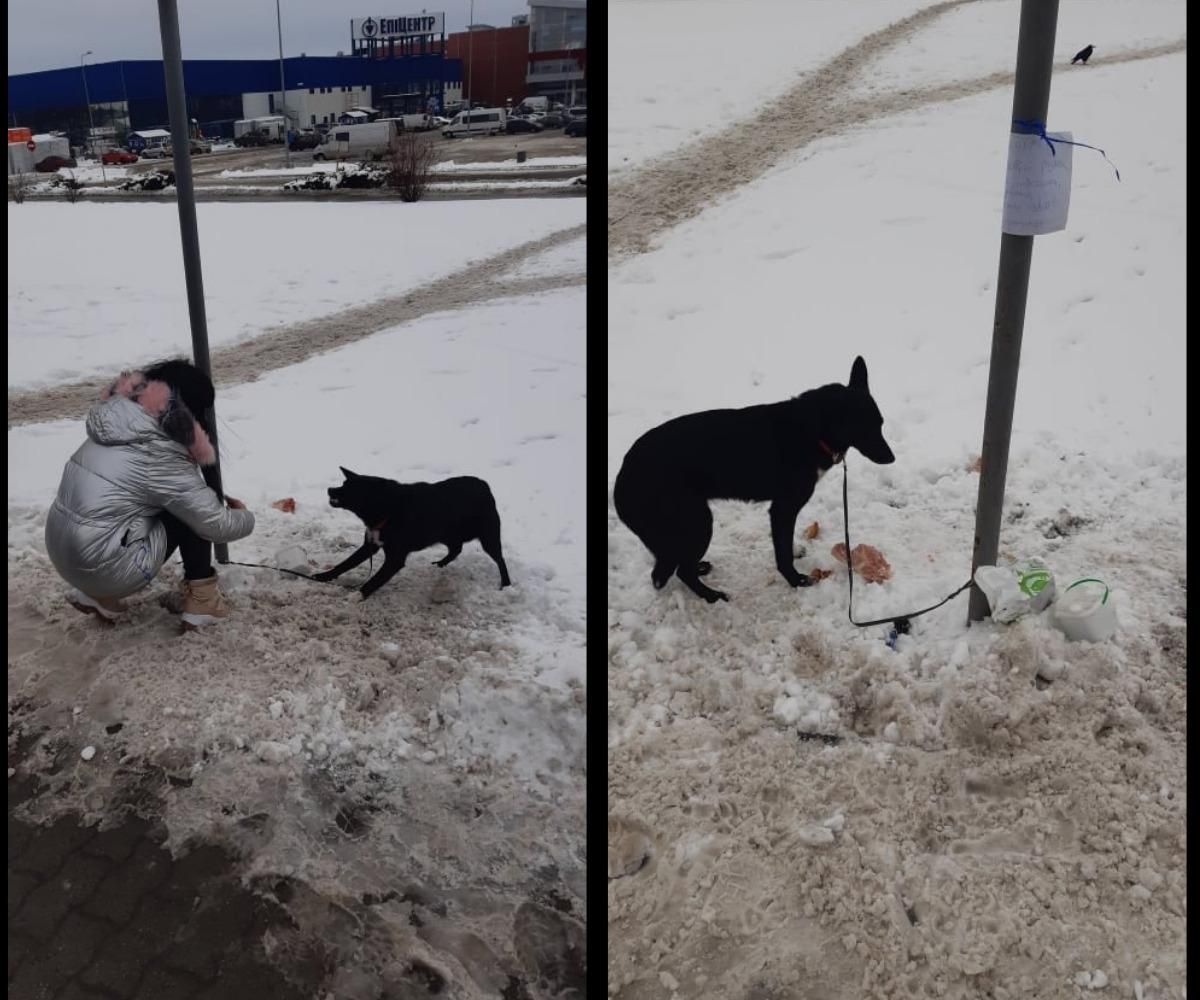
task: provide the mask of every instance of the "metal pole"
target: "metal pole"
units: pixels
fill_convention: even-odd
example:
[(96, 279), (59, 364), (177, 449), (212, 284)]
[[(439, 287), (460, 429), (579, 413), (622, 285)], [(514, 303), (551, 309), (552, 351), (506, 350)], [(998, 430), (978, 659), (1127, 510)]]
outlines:
[[(89, 126), (89, 130), (88, 141), (85, 145), (85, 150), (90, 143), (94, 153), (94, 138), (93, 134), (94, 130), (90, 100), (86, 79), (86, 73), (84, 67), (84, 60), (87, 55), (92, 54), (91, 49), (84, 53), (80, 56), (81, 72), (85, 94), (85, 102), (87, 106)], [(100, 165), (102, 173), (102, 181), (106, 182), (106, 175), (102, 158), (100, 158)]]
[[(972, 568), (996, 563), (1021, 347), (1034, 237), (1002, 234), (989, 378), (983, 437)], [(1058, 7), (1058, 0), (1022, 0), (1021, 7), (1012, 119), (1046, 120), (1049, 100)], [(969, 622), (978, 621), (990, 613), (986, 597), (976, 585), (970, 592)]]
[(285, 128), (284, 143), (286, 151), (286, 164), (289, 169), (292, 165), (290, 145), (288, 141), (288, 121), (286, 109), (286, 91), (285, 84), (280, 5), (280, 0), (276, 0), (279, 48), (281, 94), (281, 108), (285, 121)]
[(124, 71), (123, 60), (119, 63), (121, 76), (123, 96), (125, 105), (125, 123), (127, 134), (132, 128), (132, 123), (127, 88)]
[[(165, 83), (172, 140), (179, 216), (194, 361), (197, 367), (211, 377), (211, 370), (190, 152), (189, 118), (186, 106), (177, 5), (177, 0), (158, 0)], [(211, 408), (206, 415), (209, 433), (217, 458), (216, 465), (204, 469), (205, 480), (223, 499), (215, 410)], [(218, 542), (214, 547), (217, 562), (228, 564), (228, 545)]]
[[(468, 51), (467, 84), (467, 99), (466, 108), (469, 113), (472, 107), (471, 102), (471, 85), (473, 57), (473, 32), (470, 27), (474, 22), (473, 10), (474, 4), (474, 0), (470, 0), (470, 11), (468, 29)], [(468, 119), (468, 137), (471, 133), (473, 121), (473, 117), (469, 114)]]

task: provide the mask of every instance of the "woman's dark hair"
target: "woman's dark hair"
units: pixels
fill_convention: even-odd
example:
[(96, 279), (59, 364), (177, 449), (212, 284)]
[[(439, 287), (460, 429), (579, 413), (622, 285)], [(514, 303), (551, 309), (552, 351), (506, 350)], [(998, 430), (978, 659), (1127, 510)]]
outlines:
[(215, 398), (215, 389), (210, 378), (193, 364), (184, 358), (163, 360), (145, 369), (143, 373), (148, 380), (156, 380), (168, 383), (202, 428), (211, 435), (211, 429), (208, 425), (206, 413), (213, 405)]

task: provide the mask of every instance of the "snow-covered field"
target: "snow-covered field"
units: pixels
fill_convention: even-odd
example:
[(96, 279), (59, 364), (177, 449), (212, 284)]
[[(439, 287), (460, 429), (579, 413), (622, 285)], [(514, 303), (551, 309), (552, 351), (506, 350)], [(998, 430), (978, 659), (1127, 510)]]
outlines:
[[(396, 294), (455, 271), (465, 263), (579, 223), (584, 219), (584, 199), (526, 199), (470, 202), (271, 204), (201, 203), (197, 209), (210, 344), (216, 347), (259, 332), (266, 327), (338, 312), (357, 303)], [(8, 382), (10, 389), (89, 377), (173, 351), (191, 350), (177, 210), (173, 197), (162, 204), (29, 203), (9, 206)]]
[[(1109, 643), (1071, 644), (1043, 617), (966, 629), (966, 594), (922, 619), (890, 649), (883, 626), (858, 631), (846, 621), (846, 575), (829, 550), (841, 536), (841, 470), (824, 478), (799, 521), (820, 525), (815, 540), (797, 538), (798, 570), (834, 569), (818, 586), (793, 592), (774, 569), (765, 507), (715, 503), (710, 585), (729, 592), (732, 602), (709, 607), (673, 581), (661, 593), (651, 588), (649, 555), (609, 508), (609, 875), (647, 866), (609, 883), (609, 986), (615, 997), (1068, 998), (1087, 994), (1178, 999), (1186, 985), (1185, 387), (1186, 131), (1161, 124), (1185, 119), (1186, 54), (1104, 64), (1101, 55), (1185, 38), (1184, 4), (1062, 3), (1058, 55), (1095, 43), (1092, 65), (1055, 72), (1050, 123), (1108, 151), (1122, 182), (1095, 152), (1076, 150), (1069, 227), (1035, 242), (1001, 544), (1004, 558), (1044, 557), (1060, 582), (1100, 575), (1113, 586), (1121, 626)], [(864, 354), (897, 464), (878, 468), (850, 453), (851, 540), (878, 546), (894, 568), (889, 583), (855, 587), (855, 614), (861, 621), (934, 603), (968, 577), (978, 476), (967, 470), (979, 451), (990, 352), (1010, 85), (840, 128), (797, 146), (680, 225), (655, 230), (646, 250), (609, 258), (608, 482), (637, 435), (668, 418), (700, 409), (775, 401), (847, 376), (855, 354)], [(991, 3), (953, 7), (897, 44), (814, 111), (836, 120), (840, 97), (1011, 70), (1019, 4)], [(613, 43), (609, 75), (660, 73), (677, 82), (712, 35), (705, 3), (613, 4), (625, 27)], [(776, 82), (853, 46), (841, 18), (794, 4), (800, 53), (769, 55)], [(627, 178), (609, 213), (636, 230), (625, 196), (687, 149), (646, 117), (640, 127), (661, 159)], [(734, 76), (692, 89), (696, 106), (736, 101)], [(863, 36), (908, 13), (850, 4)], [(609, 145), (610, 172), (643, 146), (633, 125)], [(769, 23), (778, 11), (768, 3), (737, 5), (738, 16)], [(748, 109), (763, 97), (743, 88)]]
[[(102, 821), (129, 792), (130, 774), (172, 774), (191, 783), (168, 797), (165, 820), (173, 850), (197, 841), (231, 843), (245, 858), (245, 875), (290, 876), (332, 905), (296, 908), (297, 931), (267, 945), (284, 957), (296, 938), (321, 938), (355, 959), (335, 970), (330, 996), (375, 997), (392, 970), (418, 959), (446, 978), (446, 996), (491, 997), (502, 988), (549, 998), (579, 979), (583, 970), (585, 723), (584, 499), (585, 287), (555, 277), (538, 292), (524, 278), (463, 267), (485, 251), (580, 220), (573, 206), (509, 219), (482, 202), (477, 217), (451, 209), (438, 228), (472, 227), (470, 238), (438, 240), (411, 215), (393, 219), (393, 236), (348, 205), (383, 261), (324, 250), (323, 273), (355, 287), (359, 308), (447, 271), (490, 286), (401, 325), (395, 324), (299, 363), (273, 367), (218, 390), (217, 409), (224, 484), (258, 516), (254, 535), (230, 547), (233, 561), (272, 565), (281, 550), (299, 545), (313, 570), (338, 562), (362, 540), (362, 524), (328, 505), (325, 489), (341, 481), (338, 466), (410, 482), (470, 473), (488, 480), (497, 499), (512, 587), (501, 592), (494, 564), (473, 543), (445, 570), (431, 565), (439, 551), (415, 553), (404, 570), (366, 603), (356, 597), (368, 566), (324, 586), (264, 569), (230, 565), (218, 570), (235, 614), (217, 630), (183, 637), (156, 598), (180, 581), (177, 561), (131, 602), (129, 620), (107, 631), (71, 609), (45, 555), (41, 529), (62, 468), (84, 433), (78, 419), (9, 426), (9, 734), (48, 728), (44, 739), (98, 748), (96, 757), (51, 779), (58, 793), (34, 800), (35, 817), (73, 808)], [(89, 321), (88, 297), (114, 306), (122, 295), (103, 282), (120, 281), (127, 299), (154, 295), (154, 280), (183, 282), (166, 264), (118, 267), (82, 256), (46, 278), (21, 315), (41, 321), (41, 337), (9, 348), (30, 370), (47, 371)], [(275, 264), (236, 252), (246, 270), (308, 267), (310, 227), (326, 234), (340, 223), (320, 205), (261, 215), (262, 206), (201, 206), (201, 226), (253, 240), (256, 220), (273, 223)], [(180, 345), (115, 338), (88, 358), (141, 359), (186, 344), (187, 325), (180, 287), (174, 326)], [(145, 205), (95, 208), (109, 226), (144, 217)], [(10, 312), (14, 267), (29, 279), (34, 269), (10, 256)], [(296, 500), (291, 515), (269, 505), (285, 496)], [(226, 268), (211, 248), (204, 262)], [(361, 205), (378, 218), (389, 207)], [(205, 209), (229, 207), (219, 220)]]
[[(436, 173), (449, 172), (536, 171), (542, 169), (581, 166), (586, 164), (586, 157), (579, 156), (531, 158), (520, 164), (516, 159), (500, 161), (482, 161), (458, 163), (452, 160), (434, 164), (432, 169)], [(340, 163), (332, 161), (312, 163), (301, 167), (248, 168), (228, 169), (220, 172), (219, 176), (226, 178), (282, 177), (306, 176), (314, 172), (333, 172), (344, 167)]]
[(804, 0), (756, 0), (752, 4), (726, 0), (613, 0), (607, 4), (609, 37), (608, 156), (609, 172), (631, 169), (702, 135), (716, 133), (733, 121), (747, 117), (806, 72), (857, 39), (923, 7), (928, 0)]

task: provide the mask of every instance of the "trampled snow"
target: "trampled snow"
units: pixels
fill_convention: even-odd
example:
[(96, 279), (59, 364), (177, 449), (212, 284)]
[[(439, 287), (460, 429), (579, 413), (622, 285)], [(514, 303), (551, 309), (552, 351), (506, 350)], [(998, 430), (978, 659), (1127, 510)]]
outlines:
[(869, 32), (928, 5), (925, 0), (863, 0), (850, 4), (837, 0), (756, 0), (752, 4), (723, 0), (612, 0), (607, 6), (608, 30), (612, 40), (608, 103), (608, 171), (627, 170), (750, 115), (829, 56)]
[[(468, 262), (584, 221), (584, 199), (499, 199), (474, 202), (267, 204), (200, 203), (197, 209), (209, 338), (215, 348), (274, 325), (334, 313), (350, 305), (397, 294), (457, 270)], [(161, 204), (9, 203), (8, 386), (25, 387), (90, 377), (169, 353), (191, 351), (177, 207), (172, 199)]]
[[(705, 605), (675, 580), (655, 592), (649, 554), (609, 508), (609, 875), (608, 907), (610, 995), (621, 998), (735, 996), (914, 997), (1076, 997), (1079, 974), (1101, 995), (1179, 997), (1186, 980), (1186, 796), (1175, 786), (1186, 765), (1185, 129), (1161, 126), (1185, 118), (1186, 54), (1156, 55), (1105, 65), (1101, 53), (1163, 45), (1184, 38), (1184, 5), (1062, 4), (1058, 57), (1094, 42), (1093, 64), (1054, 73), (1050, 123), (1106, 150), (1122, 181), (1096, 152), (1076, 148), (1068, 229), (1035, 241), (1001, 543), (1002, 560), (1042, 556), (1063, 586), (1085, 575), (1112, 585), (1119, 630), (1106, 644), (1069, 643), (1045, 615), (967, 629), (964, 594), (887, 645), (888, 626), (857, 630), (846, 619), (846, 572), (829, 551), (842, 538), (841, 469), (823, 478), (799, 519), (818, 533), (796, 542), (798, 570), (834, 570), (814, 587), (792, 591), (774, 568), (766, 506), (715, 502), (709, 585), (730, 593), (730, 604)], [(667, 418), (702, 409), (776, 401), (848, 376), (854, 355), (864, 355), (897, 463), (877, 468), (852, 450), (848, 462), (851, 542), (878, 546), (894, 569), (888, 583), (854, 587), (859, 621), (937, 602), (969, 576), (993, 312), (1011, 83), (955, 94), (951, 82), (1011, 69), (1019, 4), (954, 5), (905, 36), (854, 77), (813, 95), (824, 131), (672, 228), (646, 215), (649, 251), (609, 257), (608, 481), (635, 438)], [(703, 4), (617, 4), (610, 77), (640, 76), (639, 91), (657, 96), (687, 77), (696, 51), (717, 43)], [(808, 5), (794, 5), (800, 51), (765, 57), (744, 85), (734, 73), (697, 80), (683, 109), (744, 100), (748, 115), (762, 108), (753, 79), (787, 80), (853, 46), (841, 17), (865, 35), (906, 14), (848, 4), (827, 23)], [(610, 172), (642, 149), (665, 155), (621, 174), (628, 192), (672, 159), (679, 135), (669, 111), (637, 109), (610, 145)], [(839, 102), (945, 83), (940, 98), (839, 125)], [(737, 16), (787, 24), (770, 4), (742, 4)], [(609, 214), (634, 230), (640, 218), (619, 200)], [(712, 155), (740, 166), (736, 146)]]
[[(335, 994), (358, 997), (403, 981), (414, 961), (434, 969), (452, 996), (483, 997), (519, 987), (540, 998), (581, 977), (583, 966), (585, 725), (584, 501), (585, 295), (578, 271), (545, 280), (463, 267), (473, 257), (579, 221), (577, 206), (559, 201), (536, 222), (483, 230), (510, 216), (484, 202), (439, 217), (477, 230), (465, 243), (422, 229), (433, 264), (487, 286), (451, 303), (304, 361), (270, 368), (219, 390), (216, 409), (225, 488), (257, 514), (255, 533), (230, 547), (233, 562), (316, 570), (338, 562), (361, 543), (363, 527), (352, 515), (329, 507), (325, 489), (342, 481), (339, 466), (409, 482), (475, 474), (490, 483), (501, 515), (504, 553), (515, 586), (500, 591), (497, 569), (474, 542), (446, 569), (431, 565), (442, 549), (414, 553), (401, 572), (366, 603), (356, 593), (379, 559), (327, 586), (236, 563), (218, 569), (234, 613), (218, 630), (185, 636), (157, 599), (180, 582), (175, 559), (149, 588), (130, 598), (127, 621), (105, 630), (64, 604), (65, 589), (46, 559), (41, 531), (64, 464), (83, 438), (79, 419), (20, 425), (9, 429), (9, 734), (40, 732), (49, 743), (96, 750), (86, 766), (31, 803), (34, 818), (77, 809), (90, 821), (112, 822), (138, 775), (171, 775), (181, 786), (163, 802), (170, 847), (177, 852), (200, 840), (236, 847), (247, 878), (287, 879), (318, 906), (296, 905), (297, 927), (270, 942), (280, 962), (316, 938), (355, 960), (340, 963), (329, 985)], [(64, 308), (25, 349), (44, 359), (55, 354), (84, 322), (86, 297), (119, 298), (103, 281), (119, 276), (131, 297), (153, 290), (130, 266), (96, 269), (85, 257), (50, 277), (30, 317)], [(360, 207), (382, 216), (388, 206), (253, 206), (225, 206), (231, 231), (249, 235), (253, 219), (290, 220), (290, 263), (303, 267), (306, 251), (296, 235), (320, 221), (329, 231), (359, 220), (379, 250), (386, 233)], [(408, 262), (413, 273), (371, 284), (386, 264), (322, 251), (325, 272), (355, 286), (361, 307), (426, 281), (433, 267), (408, 245), (414, 232), (397, 226), (393, 264)], [(144, 205), (97, 207), (115, 220), (144, 217)], [(117, 339), (106, 371), (120, 364), (120, 351), (151, 352)], [(344, 922), (347, 913), (372, 932), (364, 942)], [(270, 506), (284, 497), (295, 500), (294, 514)], [(536, 203), (524, 202), (520, 213), (538, 218)]]

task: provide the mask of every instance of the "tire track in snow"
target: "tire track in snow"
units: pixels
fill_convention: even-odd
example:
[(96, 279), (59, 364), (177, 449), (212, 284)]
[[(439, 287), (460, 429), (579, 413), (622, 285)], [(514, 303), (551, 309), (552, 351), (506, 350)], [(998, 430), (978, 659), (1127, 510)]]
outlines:
[[(654, 238), (698, 214), (720, 197), (756, 179), (787, 156), (819, 138), (843, 132), (874, 119), (974, 95), (1013, 83), (1014, 74), (1008, 71), (931, 86), (862, 97), (849, 97), (849, 89), (859, 72), (890, 49), (954, 8), (979, 0), (950, 0), (929, 7), (870, 35), (809, 74), (753, 118), (698, 141), (665, 158), (609, 181), (608, 254), (610, 261), (649, 250)], [(1104, 65), (1134, 61), (1186, 51), (1186, 38), (1152, 47), (1125, 50), (1105, 58)], [(1064, 60), (1055, 69), (1070, 65)]]
[(978, 0), (944, 0), (868, 35), (811, 72), (756, 115), (620, 178), (609, 180), (608, 257), (645, 252), (654, 236), (693, 216), (715, 198), (755, 179), (781, 158), (822, 135), (839, 131), (846, 123), (839, 98), (850, 88), (861, 70), (914, 33), (953, 9)]
[[(277, 328), (250, 339), (215, 348), (211, 355), (214, 382), (220, 388), (252, 381), (263, 375), (430, 314), (467, 308), (481, 303), (549, 290), (586, 284), (586, 274), (499, 280), (505, 273), (544, 252), (586, 234), (586, 224), (580, 224), (519, 245), (402, 294)], [(111, 374), (91, 379), (8, 393), (8, 427), (22, 424), (83, 417)]]

